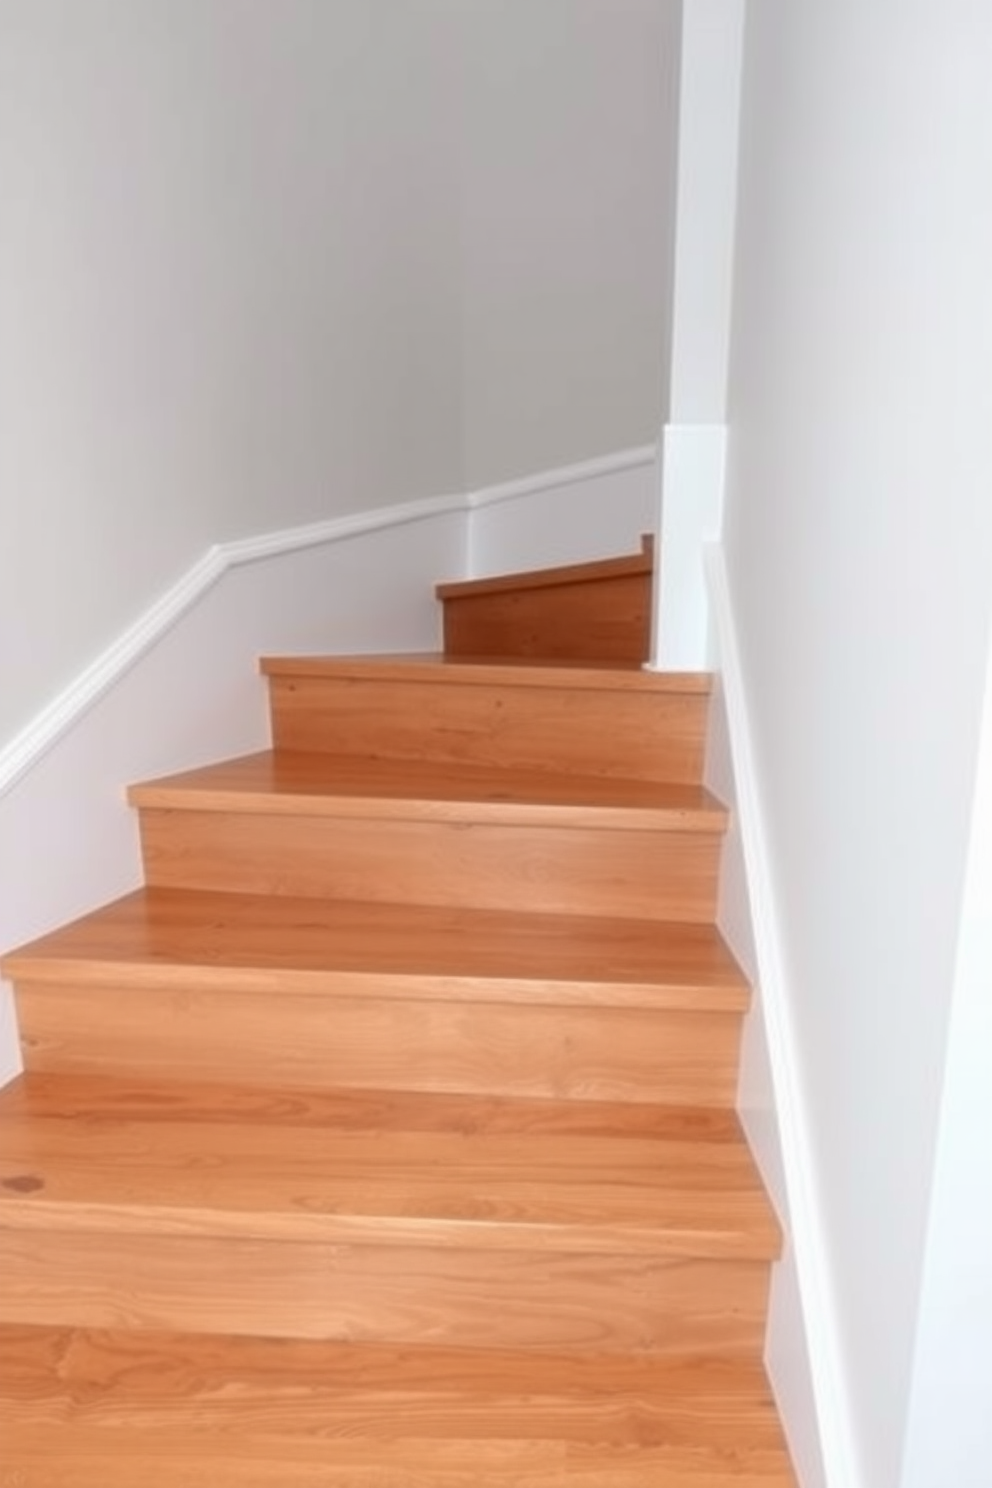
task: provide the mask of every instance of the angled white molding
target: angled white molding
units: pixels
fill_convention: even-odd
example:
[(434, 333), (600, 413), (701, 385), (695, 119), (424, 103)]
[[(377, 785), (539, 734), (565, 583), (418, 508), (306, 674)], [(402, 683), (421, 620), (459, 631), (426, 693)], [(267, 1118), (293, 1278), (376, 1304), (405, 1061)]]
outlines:
[(153, 646), (218, 582), (228, 569), (390, 528), (395, 528), (449, 514), (465, 514), (501, 502), (510, 501), (648, 465), (656, 459), (654, 444), (622, 451), (467, 493), (425, 498), (214, 545), (79, 674), (63, 690), (0, 749), (0, 797), (10, 790), (27, 771)]
[(132, 624), (0, 750), (0, 796), (4, 795), (57, 742), (62, 735), (205, 595), (230, 568), (388, 528), (468, 510), (464, 496), (450, 496), (425, 499), (214, 545)]
[(469, 509), (476, 509), (503, 502), (525, 498), (549, 490), (652, 465), (656, 458), (658, 448), (653, 444), (629, 448), (607, 456), (594, 458), (571, 465), (550, 469), (533, 475), (478, 489), (468, 493), (464, 500)]
[(712, 622), (718, 653), (733, 763), (738, 819), (749, 895), (758, 977), (780, 1138), (789, 1213), (788, 1217), (802, 1304), (824, 1466), (830, 1488), (865, 1488), (856, 1450), (821, 1205), (815, 1176), (816, 1164), (802, 1088), (802, 1070), (792, 1015), (772, 870), (750, 728), (746, 692), (723, 545), (713, 541), (704, 546), (704, 561)]
[(223, 556), (225, 568), (269, 558), (389, 528), (395, 528), (447, 514), (463, 512), (467, 509), (466, 498), (458, 495), (422, 499), (325, 520), (320, 522), (237, 540), (222, 545), (217, 549)]

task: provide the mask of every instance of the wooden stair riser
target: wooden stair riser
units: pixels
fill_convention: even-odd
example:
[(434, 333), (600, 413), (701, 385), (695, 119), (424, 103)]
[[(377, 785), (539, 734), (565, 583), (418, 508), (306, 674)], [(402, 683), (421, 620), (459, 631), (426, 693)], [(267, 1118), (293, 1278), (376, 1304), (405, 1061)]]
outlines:
[(416, 1246), (356, 1246), (129, 1234), (0, 1230), (0, 1321), (255, 1336), (501, 1348), (688, 1353), (733, 1358), (761, 1351), (770, 1267), (762, 1261), (563, 1255), (543, 1251), (483, 1253)]
[(70, 982), (20, 982), (16, 993), (26, 1067), (32, 1071), (183, 1080), (222, 1080), (301, 1089), (358, 1088), (732, 1107), (735, 1098), (741, 1019), (739, 1013), (598, 1006), (552, 1006), (391, 996), (372, 982), (360, 996), (335, 994), (332, 982), (324, 994), (281, 991), (275, 978), (270, 992), (252, 994), (180, 984), (174, 988), (90, 983), (82, 993)]
[(722, 834), (716, 831), (636, 830), (397, 819), (380, 814), (372, 818), (142, 808), (141, 831), (146, 882), (153, 887), (193, 888), (369, 901), (613, 916), (623, 918), (708, 922), (714, 918)]
[[(678, 1488), (795, 1488), (795, 1480), (780, 1442), (766, 1448), (738, 1447), (729, 1452), (696, 1439), (657, 1446), (530, 1439), (434, 1439), (339, 1435), (330, 1451), (325, 1441), (241, 1430), (206, 1438), (118, 1425), (111, 1431), (60, 1423), (55, 1448), (51, 1431), (18, 1424), (5, 1435), (4, 1456), (13, 1488), (134, 1488), (290, 1488), (496, 1488)], [(749, 1419), (745, 1428), (749, 1440), (754, 1428)]]
[[(522, 1427), (543, 1443), (661, 1447), (701, 1442), (695, 1429), (702, 1411), (719, 1412), (708, 1441), (715, 1454), (740, 1447), (740, 1422), (747, 1420), (749, 1453), (780, 1449), (781, 1439), (768, 1387), (759, 1362), (664, 1359), (654, 1355), (629, 1358), (492, 1351), (482, 1358), (472, 1350), (435, 1348), (415, 1350), (300, 1340), (230, 1340), (174, 1334), (76, 1330), (0, 1325), (0, 1409), (23, 1430), (58, 1427), (77, 1392), (87, 1391), (86, 1424), (92, 1428), (129, 1426), (164, 1432), (179, 1426), (187, 1438), (245, 1430), (247, 1407), (255, 1434), (321, 1443), (333, 1418), (336, 1436), (353, 1441), (375, 1435), (384, 1441), (444, 1441), (457, 1423), (458, 1435), (480, 1444), (519, 1440)], [(16, 1376), (2, 1372), (2, 1364), (16, 1349), (22, 1364)], [(149, 1396), (147, 1380), (154, 1377), (163, 1393), (159, 1399)], [(94, 1374), (104, 1387), (97, 1396), (87, 1390)]]
[(445, 652), (452, 657), (488, 656), (552, 659), (593, 659), (620, 663), (645, 661), (650, 651), (651, 578), (649, 573), (634, 573), (547, 586), (443, 596)]
[(685, 783), (701, 781), (708, 700), (704, 693), (555, 686), (535, 687), (461, 682), (455, 674), (429, 683), (391, 678), (380, 682), (352, 677), (269, 675), (274, 747), (347, 755), (546, 769), (550, 771)]

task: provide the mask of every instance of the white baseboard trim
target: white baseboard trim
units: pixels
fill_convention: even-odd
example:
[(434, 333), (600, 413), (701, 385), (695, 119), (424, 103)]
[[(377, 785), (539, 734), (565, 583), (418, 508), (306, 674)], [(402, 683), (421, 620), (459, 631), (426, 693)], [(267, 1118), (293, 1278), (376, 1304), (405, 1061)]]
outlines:
[(472, 510), (532, 496), (557, 488), (580, 484), (601, 477), (610, 476), (653, 465), (657, 455), (656, 445), (652, 444), (630, 448), (606, 456), (593, 458), (566, 466), (554, 468), (525, 477), (470, 491), (465, 498), (466, 505)]
[(425, 499), (214, 545), (13, 738), (0, 751), (0, 796), (4, 795), (142, 655), (165, 636), (181, 618), (230, 568), (466, 509), (465, 498), (457, 496)]
[(803, 1315), (823, 1464), (829, 1488), (865, 1488), (858, 1461), (832, 1288), (822, 1212), (816, 1181), (816, 1161), (809, 1131), (786, 972), (782, 950), (775, 890), (750, 731), (745, 685), (723, 548), (719, 543), (707, 543), (704, 556), (711, 619), (721, 675), (733, 765), (738, 820), (749, 892), (754, 946), (778, 1127), (788, 1208), (788, 1222)]

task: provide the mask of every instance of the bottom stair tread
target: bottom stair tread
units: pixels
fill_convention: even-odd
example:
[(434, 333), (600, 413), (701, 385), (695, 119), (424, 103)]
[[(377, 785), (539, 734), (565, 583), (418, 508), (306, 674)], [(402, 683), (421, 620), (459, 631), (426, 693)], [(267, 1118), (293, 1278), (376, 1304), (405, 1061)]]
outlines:
[(151, 1488), (243, 1485), (363, 1485), (544, 1488), (560, 1485), (630, 1488), (793, 1488), (794, 1483), (770, 1394), (759, 1360), (669, 1359), (433, 1347), (426, 1348), (0, 1325), (0, 1410), (14, 1429), (5, 1432), (0, 1480), (26, 1488), (92, 1488), (138, 1482)]

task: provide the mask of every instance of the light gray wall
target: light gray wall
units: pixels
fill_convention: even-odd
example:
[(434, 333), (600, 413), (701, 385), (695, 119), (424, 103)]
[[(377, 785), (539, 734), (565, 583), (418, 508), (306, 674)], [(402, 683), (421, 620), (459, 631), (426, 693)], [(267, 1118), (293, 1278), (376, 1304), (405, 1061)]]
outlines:
[(958, 939), (992, 592), (992, 277), (992, 92), (992, 14), (984, 0), (833, 0), (751, 0), (746, 28), (725, 542), (786, 945), (785, 952), (853, 1409), (866, 1488), (897, 1488), (902, 1472)]
[(902, 1488), (930, 1488), (933, 1484), (953, 1483), (956, 1488), (986, 1488), (992, 1456), (992, 1376), (989, 1369), (989, 1340), (992, 1335), (992, 1169), (989, 1162), (989, 1135), (992, 1131), (992, 856), (992, 652), (990, 648), (978, 769), (950, 1026), (935, 1171), (930, 1210)]
[(464, 8), (465, 79), (462, 224), (464, 310), (465, 468), (472, 487), (655, 440), (667, 410), (678, 59), (679, 0), (474, 0)]
[(0, 744), (9, 739), (213, 543), (572, 462), (655, 439), (665, 401), (677, 0), (332, 0), (0, 0), (0, 409), (0, 548), (8, 559), (0, 585)]
[(460, 478), (459, 326), (456, 161), (452, 125), (455, 56), (447, 45), (449, 15), (429, 0), (0, 0), (0, 410), (0, 552), (0, 742), (22, 724), (213, 542), (456, 488)]

